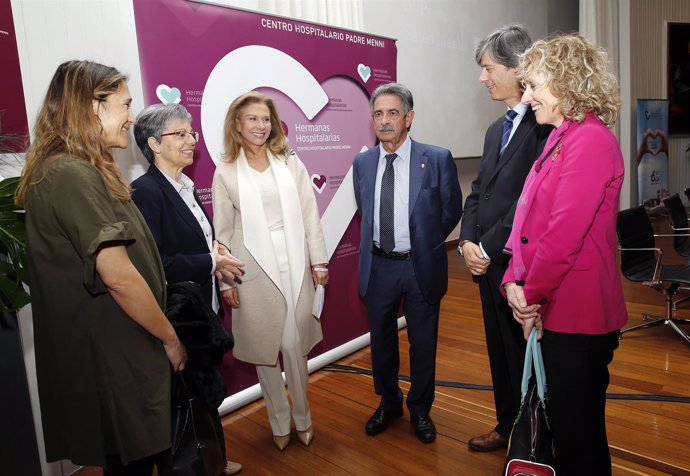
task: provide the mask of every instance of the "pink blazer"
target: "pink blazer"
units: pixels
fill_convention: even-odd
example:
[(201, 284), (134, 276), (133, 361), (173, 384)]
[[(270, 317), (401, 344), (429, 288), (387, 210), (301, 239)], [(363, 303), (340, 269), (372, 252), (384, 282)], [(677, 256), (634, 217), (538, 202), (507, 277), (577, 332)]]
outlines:
[(502, 283), (524, 281), (524, 291), (528, 304), (540, 303), (545, 329), (561, 333), (602, 334), (620, 329), (627, 321), (627, 313), (616, 256), (617, 249), (616, 222), (620, 192), (624, 175), (624, 165), (619, 145), (610, 130), (595, 116), (589, 114), (582, 123), (567, 120), (551, 133), (542, 155), (533, 166), (518, 203), (513, 230), (506, 247), (514, 253)]

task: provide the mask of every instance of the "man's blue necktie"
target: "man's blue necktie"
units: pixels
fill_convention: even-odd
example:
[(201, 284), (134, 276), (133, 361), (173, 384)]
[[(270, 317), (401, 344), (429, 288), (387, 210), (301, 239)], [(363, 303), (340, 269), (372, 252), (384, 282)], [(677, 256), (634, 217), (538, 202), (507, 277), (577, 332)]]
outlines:
[(386, 165), (381, 182), (379, 218), (379, 246), (385, 253), (389, 253), (395, 248), (394, 219), (394, 175), (393, 162), (397, 156), (396, 153), (385, 155)]
[(500, 151), (498, 156), (502, 156), (503, 153), (507, 145), (513, 125), (513, 119), (517, 116), (517, 112), (511, 109), (509, 109), (504, 117)]

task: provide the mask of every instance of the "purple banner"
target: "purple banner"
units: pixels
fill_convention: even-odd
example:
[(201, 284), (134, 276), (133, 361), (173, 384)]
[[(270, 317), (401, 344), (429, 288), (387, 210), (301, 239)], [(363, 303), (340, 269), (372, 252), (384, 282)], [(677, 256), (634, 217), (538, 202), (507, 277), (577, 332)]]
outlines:
[(28, 128), (21, 74), (10, 0), (0, 0), (0, 61), (3, 71), (0, 75), (0, 126), (0, 133), (13, 136), (17, 139), (1, 144), (16, 152), (23, 152), (26, 138), (28, 145)]
[[(213, 173), (223, 151), (222, 129), (227, 107), (237, 96), (251, 90), (258, 90), (273, 97), (291, 145), (308, 168), (319, 207), (329, 252), (331, 273), (322, 319), (324, 339), (312, 352), (311, 358), (368, 332), (365, 308), (357, 293), (357, 256), (359, 249), (359, 227), (355, 220), (355, 205), (352, 191), (351, 166), (356, 153), (375, 144), (368, 102), (369, 95), (378, 85), (396, 80), (396, 46), (393, 40), (356, 32), (219, 6), (174, 0), (133, 0), (145, 103), (178, 102), (188, 108), (201, 135), (195, 164), (184, 171), (193, 178), (200, 197), (211, 213), (211, 186)], [(254, 367), (234, 360), (229, 354), (225, 360), (223, 372), (230, 395), (257, 382)]]

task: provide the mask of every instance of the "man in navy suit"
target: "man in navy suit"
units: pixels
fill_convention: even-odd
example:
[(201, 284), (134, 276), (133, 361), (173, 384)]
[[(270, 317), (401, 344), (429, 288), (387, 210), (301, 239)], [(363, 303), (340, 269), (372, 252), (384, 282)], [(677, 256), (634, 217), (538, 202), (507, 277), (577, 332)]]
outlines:
[(375, 391), (381, 398), (380, 405), (365, 426), (366, 434), (373, 435), (384, 431), (393, 420), (402, 416), (402, 393), (398, 383), (399, 359), (397, 324), (397, 313), (402, 301), (410, 346), (410, 371), (411, 383), (406, 402), (417, 437), (426, 444), (435, 440), (436, 429), (429, 415), (434, 398), (436, 352), (440, 301), (447, 289), (448, 266), (445, 240), (460, 220), (462, 198), (455, 164), (449, 150), (416, 142), (407, 136), (414, 117), (412, 93), (400, 84), (392, 83), (377, 87), (370, 99), (374, 130), (381, 144), (356, 156), (353, 167), (355, 196), (361, 219), (361, 240), (359, 260), (359, 292), (366, 300), (371, 338), (372, 363)]
[(481, 69), (479, 80), (486, 86), (492, 99), (506, 103), (507, 113), (496, 120), (487, 130), (478, 176), (472, 183), (472, 190), (465, 202), (458, 249), (475, 280), (479, 284), (498, 423), (493, 430), (470, 440), (469, 447), (476, 451), (493, 451), (506, 446), (520, 405), (520, 389), (525, 349), (525, 342), (521, 327), (513, 318), (511, 309), (499, 290), (509, 259), (502, 251), (511, 231), (515, 206), (530, 168), (542, 150), (552, 127), (537, 125), (533, 111), (526, 105), (521, 103), (522, 89), (517, 75), (519, 55), (531, 45), (531, 40), (526, 30), (519, 24), (500, 28), (480, 42), (474, 55)]

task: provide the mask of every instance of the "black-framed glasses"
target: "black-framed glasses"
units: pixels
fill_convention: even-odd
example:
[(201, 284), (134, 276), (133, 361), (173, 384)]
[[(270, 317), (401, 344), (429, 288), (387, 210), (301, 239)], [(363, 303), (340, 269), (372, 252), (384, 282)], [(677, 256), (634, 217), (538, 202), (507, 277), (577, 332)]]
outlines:
[(199, 134), (198, 132), (193, 130), (189, 131), (182, 129), (173, 132), (165, 133), (160, 134), (161, 137), (168, 136), (176, 136), (182, 140), (186, 139), (185, 138), (188, 133), (194, 140), (198, 142), (199, 138)]

